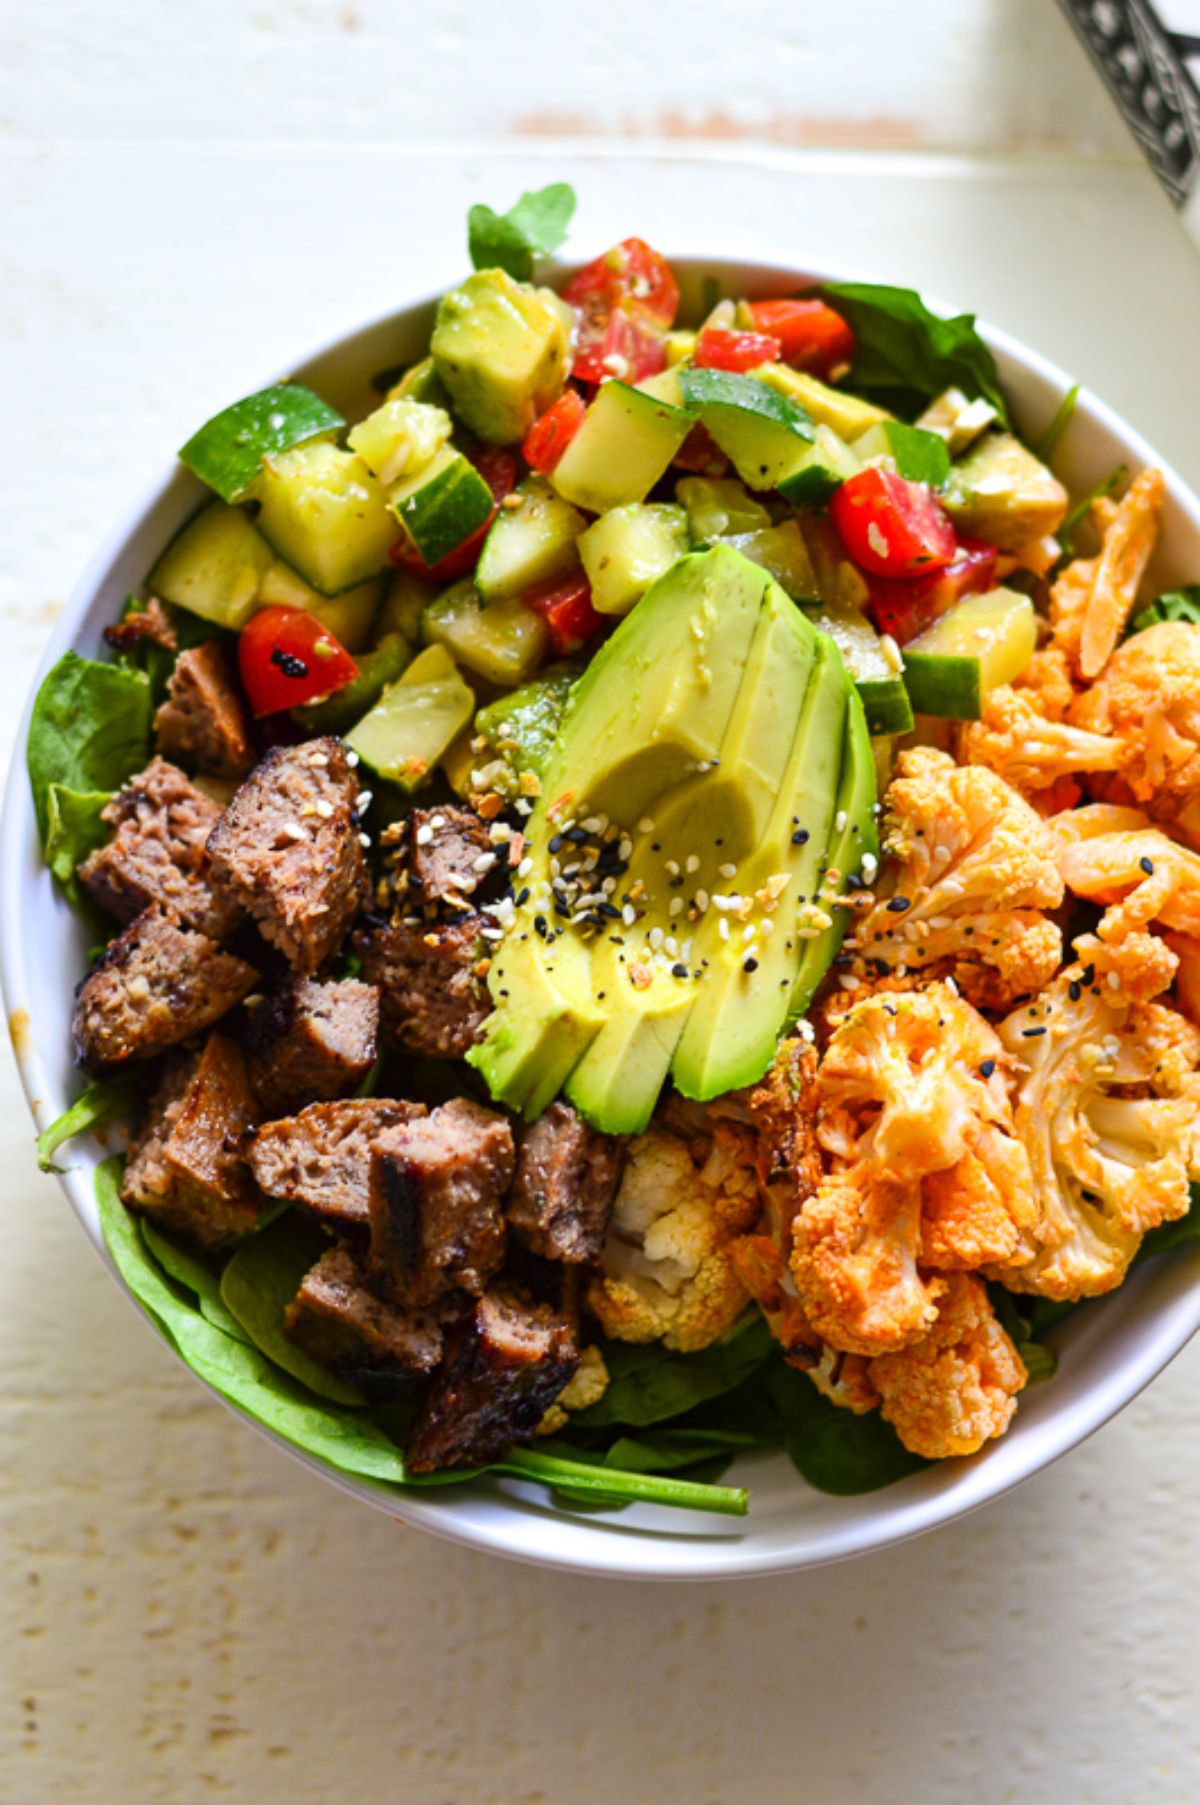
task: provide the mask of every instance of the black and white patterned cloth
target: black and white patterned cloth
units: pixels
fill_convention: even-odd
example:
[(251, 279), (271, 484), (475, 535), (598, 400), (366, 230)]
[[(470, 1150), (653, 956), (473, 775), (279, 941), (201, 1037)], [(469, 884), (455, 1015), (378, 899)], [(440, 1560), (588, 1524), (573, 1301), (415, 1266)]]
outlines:
[(1200, 22), (1177, 3), (1152, 6), (1145, 0), (1061, 0), (1062, 5), (1173, 202), (1182, 210), (1200, 191), (1200, 91), (1194, 71), (1200, 68)]

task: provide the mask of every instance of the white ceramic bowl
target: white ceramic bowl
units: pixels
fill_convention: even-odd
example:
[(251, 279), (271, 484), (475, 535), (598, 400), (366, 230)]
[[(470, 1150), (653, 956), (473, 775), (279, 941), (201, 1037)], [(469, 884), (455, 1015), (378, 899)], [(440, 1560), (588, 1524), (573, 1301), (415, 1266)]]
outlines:
[[(732, 1476), (752, 1489), (749, 1516), (738, 1521), (639, 1505), (610, 1513), (576, 1513), (552, 1503), (540, 1488), (504, 1479), (409, 1495), (338, 1474), (272, 1435), (285, 1450), (360, 1501), (441, 1536), (530, 1562), (599, 1574), (683, 1579), (760, 1574), (811, 1566), (873, 1550), (933, 1528), (1005, 1492), (1073, 1447), (1127, 1404), (1180, 1350), (1200, 1325), (1200, 1248), (1146, 1264), (1113, 1297), (1064, 1326), (1057, 1375), (1025, 1393), (1010, 1433), (976, 1457), (937, 1464), (883, 1491), (843, 1500), (808, 1489), (782, 1454), (747, 1456), (736, 1463)], [(85, 964), (87, 934), (57, 893), (41, 861), (24, 762), (27, 706), (8, 783), (0, 856), (0, 968), (19, 1069), (39, 1129), (57, 1117), (80, 1088), (68, 1040), (73, 991)], [(161, 549), (208, 492), (176, 463), (119, 523), (80, 581), (46, 650), (42, 672), (69, 647), (99, 656), (102, 627), (116, 618), (125, 595), (138, 588)], [(284, 373), (306, 380), (351, 418), (371, 406), (370, 374), (425, 354), (436, 297), (425, 297), (330, 343)], [(1132, 427), (1085, 390), (1055, 461), (1074, 494), (1084, 493), (1121, 461), (1135, 469), (1162, 461)], [(999, 331), (983, 327), (1018, 422), (1032, 439), (1044, 430), (1070, 380), (1061, 370)], [(782, 294), (829, 273), (681, 255), (672, 259), (688, 307), (697, 312), (704, 278), (716, 277), (724, 294)], [(1200, 503), (1167, 468), (1168, 493), (1156, 573), (1164, 583), (1200, 576)], [(64, 1149), (61, 1183), (85, 1231), (109, 1269), (93, 1194), (93, 1172), (102, 1151), (89, 1137)]]

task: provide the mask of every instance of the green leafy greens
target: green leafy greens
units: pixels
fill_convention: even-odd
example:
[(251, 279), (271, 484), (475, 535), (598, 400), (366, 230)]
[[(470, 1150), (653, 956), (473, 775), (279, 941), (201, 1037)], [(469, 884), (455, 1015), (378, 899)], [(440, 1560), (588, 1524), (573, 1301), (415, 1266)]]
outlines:
[(910, 410), (914, 396), (920, 402), (931, 400), (949, 387), (957, 387), (970, 398), (983, 398), (995, 409), (1001, 423), (1008, 425), (1008, 414), (992, 354), (976, 330), (974, 314), (963, 314), (947, 318), (934, 314), (914, 290), (885, 285), (837, 282), (825, 285), (820, 292), (848, 322), (855, 336), (856, 346), (849, 382), (901, 413)]
[(113, 792), (148, 761), (151, 743), (151, 687), (147, 673), (125, 665), (88, 660), (69, 650), (46, 675), (34, 701), (27, 744), (27, 763), (40, 835), (47, 851), (51, 826), (51, 789), (56, 791), (56, 857), (65, 861), (67, 843), (90, 831), (85, 824), (97, 796)]
[(526, 191), (508, 212), (500, 215), (484, 203), (472, 206), (468, 215), (468, 246), (473, 268), (500, 267), (519, 282), (530, 279), (537, 256), (554, 251), (565, 239), (577, 200), (570, 184), (556, 183), (535, 191)]
[(1044, 463), (1049, 464), (1076, 410), (1081, 385), (1074, 383), (1063, 397), (1044, 435), (1035, 450), (1038, 458)]
[(1200, 624), (1200, 585), (1190, 585), (1180, 589), (1163, 593), (1131, 619), (1129, 632), (1139, 632), (1151, 626), (1164, 622), (1183, 622), (1191, 624)]
[(68, 1140), (129, 1112), (139, 1096), (138, 1080), (130, 1074), (121, 1074), (93, 1081), (75, 1101), (38, 1137), (36, 1148), (39, 1166), (42, 1171), (54, 1171), (54, 1155)]

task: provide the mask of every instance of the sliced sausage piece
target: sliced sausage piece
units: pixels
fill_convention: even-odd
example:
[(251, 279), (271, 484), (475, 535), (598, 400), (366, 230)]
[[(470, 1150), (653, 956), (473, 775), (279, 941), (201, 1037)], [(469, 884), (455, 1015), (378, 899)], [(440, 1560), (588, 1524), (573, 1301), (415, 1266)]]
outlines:
[(478, 1296), (504, 1256), (505, 1232), (501, 1201), (513, 1175), (514, 1153), (512, 1133), (506, 1119), (466, 1098), (455, 1098), (423, 1117), (380, 1133), (373, 1146), (370, 1173), (371, 1272), (373, 1282), (389, 1295), (412, 1307), (424, 1307), (459, 1290)]
[(343, 1096), (361, 1082), (375, 1061), (379, 1016), (379, 992), (374, 986), (352, 979), (322, 983), (312, 979), (298, 979), (259, 1006), (252, 1015), (248, 1043), (252, 1057), (252, 1079), (265, 1117), (283, 1117), (311, 1102)]
[(425, 904), (433, 906), (444, 902), (462, 908), (498, 861), (486, 824), (470, 810), (452, 805), (433, 809), (413, 809), (409, 817), (409, 859), (411, 878)]
[(579, 1351), (569, 1321), (546, 1304), (526, 1304), (512, 1292), (498, 1287), (481, 1297), (471, 1313), (450, 1331), (445, 1364), (433, 1382), (415, 1422), (407, 1452), (407, 1464), (417, 1473), (463, 1465), (483, 1465), (500, 1457), (514, 1440), (532, 1435), (545, 1412), (569, 1382), (579, 1364)]
[(157, 906), (144, 911), (110, 945), (78, 990), (73, 1019), (73, 1033), (78, 1063), (91, 1070), (105, 1070), (131, 1060), (146, 1059), (211, 1026), (249, 992), (259, 974), (243, 960), (223, 951), (202, 933), (186, 928)]
[(372, 1142), (386, 1129), (398, 1126), (426, 1114), (423, 1104), (371, 1098), (312, 1104), (293, 1116), (263, 1124), (249, 1145), (246, 1157), (260, 1187), (271, 1196), (304, 1205), (337, 1226), (366, 1228), (369, 1223), (368, 1193)]
[(125, 923), (156, 902), (174, 913), (182, 923), (220, 940), (233, 931), (242, 913), (229, 899), (215, 899), (210, 883), (206, 842), (220, 814), (220, 806), (192, 783), (180, 768), (158, 757), (123, 787), (103, 811), (103, 819), (116, 829), (113, 837), (78, 866), (78, 877), (98, 906)]
[(213, 1246), (251, 1231), (257, 1224), (264, 1202), (242, 1157), (242, 1141), (254, 1122), (256, 1113), (241, 1046), (220, 1032), (211, 1034), (202, 1052), (170, 1061), (140, 1134), (130, 1148), (121, 1186), (123, 1200), (171, 1232), (202, 1246)]
[(361, 1390), (371, 1400), (383, 1400), (410, 1390), (413, 1375), (434, 1370), (443, 1354), (443, 1330), (431, 1315), (407, 1312), (371, 1293), (354, 1250), (344, 1243), (329, 1250), (308, 1273), (284, 1317), (285, 1332), (316, 1361)]
[(181, 652), (168, 683), (167, 698), (158, 710), (154, 722), (158, 749), (163, 755), (192, 769), (227, 778), (242, 778), (254, 763), (249, 715), (223, 647), (215, 640)]
[(311, 975), (338, 947), (352, 919), (366, 900), (368, 879), (355, 810), (358, 783), (340, 741), (325, 737), (270, 751), (238, 790), (207, 840), (215, 887), (253, 915), (265, 939), (279, 949), (300, 975)]
[(457, 923), (435, 927), (394, 923), (370, 923), (357, 932), (353, 943), (362, 960), (364, 977), (381, 987), (383, 1033), (403, 1051), (428, 1057), (461, 1058), (476, 1042), (491, 1007), (485, 985), (476, 971), (486, 944), (479, 936), (485, 918), (475, 915)]
[(599, 1259), (624, 1160), (623, 1141), (591, 1129), (568, 1103), (557, 1101), (522, 1136), (514, 1181), (507, 1208), (508, 1222), (518, 1237), (533, 1253), (575, 1265)]

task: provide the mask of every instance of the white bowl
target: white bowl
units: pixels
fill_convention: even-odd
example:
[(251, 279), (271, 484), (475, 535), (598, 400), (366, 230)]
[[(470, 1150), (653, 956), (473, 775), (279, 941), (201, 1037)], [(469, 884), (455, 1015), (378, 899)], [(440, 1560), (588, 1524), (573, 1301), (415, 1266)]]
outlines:
[[(365, 1504), (450, 1539), (534, 1563), (606, 1575), (685, 1579), (758, 1574), (805, 1568), (877, 1549), (942, 1524), (1000, 1495), (1072, 1448), (1116, 1413), (1162, 1370), (1200, 1325), (1199, 1248), (1147, 1263), (1112, 1297), (1063, 1326), (1058, 1373), (1025, 1394), (1010, 1433), (975, 1458), (938, 1463), (883, 1491), (852, 1498), (832, 1498), (807, 1487), (782, 1454), (744, 1456), (732, 1476), (752, 1489), (749, 1516), (739, 1521), (636, 1505), (610, 1513), (577, 1513), (552, 1503), (542, 1488), (504, 1479), (409, 1495), (339, 1474), (257, 1425), (287, 1452)], [(84, 967), (88, 935), (56, 891), (41, 859), (23, 758), (32, 695), (19, 730), (1, 829), (0, 972), (22, 1081), (40, 1129), (57, 1117), (80, 1088), (68, 1037), (73, 991)], [(159, 552), (208, 492), (176, 463), (118, 525), (80, 581), (51, 638), (38, 677), (69, 647), (99, 656), (102, 627), (117, 617), (125, 595), (139, 587)], [(1120, 462), (1165, 468), (1167, 497), (1156, 574), (1164, 583), (1200, 575), (1200, 503), (1132, 427), (1085, 390), (1055, 460), (1073, 494), (1084, 493)], [(307, 381), (351, 418), (372, 404), (371, 374), (425, 354), (436, 296), (424, 298), (334, 340), (284, 373)], [(998, 330), (983, 328), (1017, 419), (1033, 439), (1045, 428), (1070, 380), (1061, 370)], [(821, 275), (778, 266), (681, 255), (672, 259), (687, 304), (698, 310), (703, 280), (714, 275), (726, 294), (783, 294)], [(93, 1193), (93, 1173), (104, 1151), (91, 1137), (69, 1144), (60, 1181), (83, 1227), (110, 1271)]]

